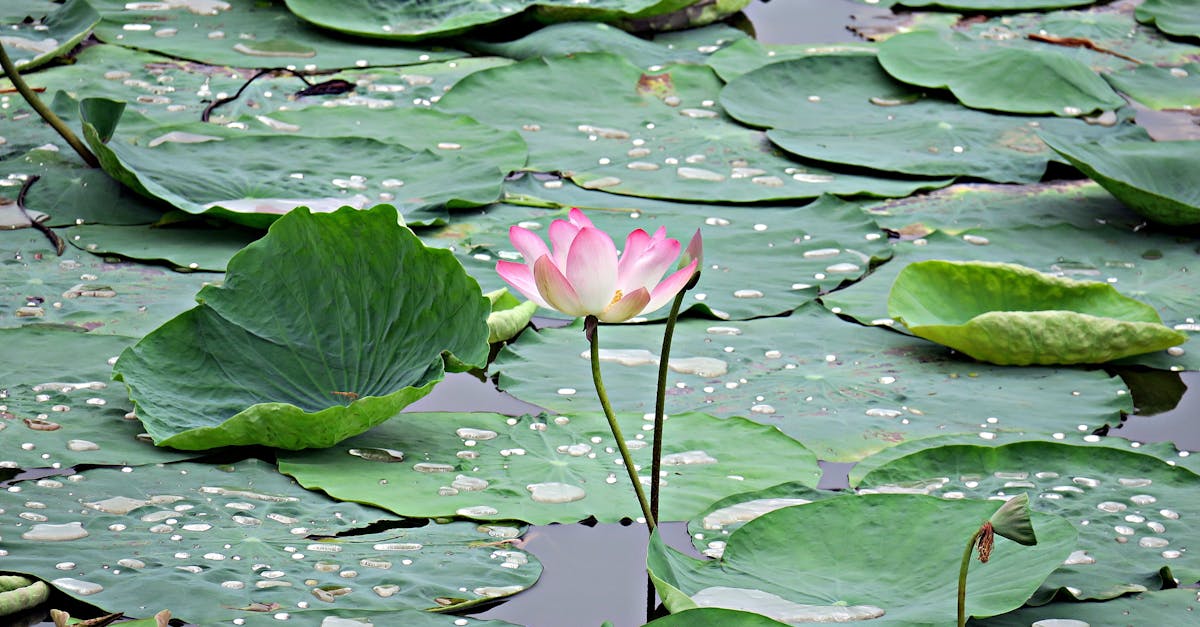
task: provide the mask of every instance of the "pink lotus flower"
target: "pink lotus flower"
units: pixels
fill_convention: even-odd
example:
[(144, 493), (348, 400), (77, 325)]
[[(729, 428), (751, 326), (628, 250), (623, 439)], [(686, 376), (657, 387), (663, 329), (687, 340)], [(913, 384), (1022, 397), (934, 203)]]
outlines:
[(689, 283), (701, 262), (702, 242), (698, 230), (687, 248), (681, 268), (663, 279), (664, 274), (680, 256), (681, 242), (665, 237), (665, 227), (660, 227), (652, 236), (639, 228), (628, 234), (623, 251), (619, 254), (610, 236), (596, 227), (578, 208), (569, 211), (569, 220), (554, 220), (548, 229), (553, 251), (549, 249), (540, 237), (527, 229), (517, 226), (510, 227), (510, 239), (527, 263), (499, 261), (495, 269), (505, 281), (531, 301), (573, 316), (595, 316), (602, 322), (620, 322), (661, 308)]

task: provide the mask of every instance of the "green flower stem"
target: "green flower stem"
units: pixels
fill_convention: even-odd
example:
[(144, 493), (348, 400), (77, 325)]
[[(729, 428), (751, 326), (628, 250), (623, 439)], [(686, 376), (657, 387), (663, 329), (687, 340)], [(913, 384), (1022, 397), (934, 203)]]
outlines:
[(629, 478), (633, 486), (650, 532), (654, 531), (656, 527), (656, 520), (645, 495), (636, 469), (610, 404), (601, 376), (599, 354), (598, 320), (593, 316), (588, 316), (585, 320), (585, 331), (590, 344), (590, 351), (592, 375), (598, 397), (628, 473)]
[(0, 66), (15, 88), (30, 105), (79, 155), (89, 167), (99, 168), (100, 164), (97, 158), (56, 114), (46, 106), (20, 75), (2, 44), (0, 44)]
[(670, 354), (674, 331), (683, 299), (688, 289), (683, 289), (676, 295), (665, 325), (659, 364), (653, 435), (651, 474), (651, 488), (650, 507), (652, 515), (657, 522), (659, 516), (661, 461), (664, 426), (666, 388)]
[(957, 606), (957, 623), (958, 627), (965, 627), (966, 623), (966, 614), (965, 610), (967, 575), (972, 553), (980, 537), (984, 532), (984, 527), (981, 526), (970, 539), (963, 554), (959, 572), (958, 583)]

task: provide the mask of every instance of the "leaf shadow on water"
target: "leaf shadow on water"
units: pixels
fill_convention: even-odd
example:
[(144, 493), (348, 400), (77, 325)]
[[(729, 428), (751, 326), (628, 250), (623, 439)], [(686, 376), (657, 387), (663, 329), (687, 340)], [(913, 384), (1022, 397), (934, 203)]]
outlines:
[(1200, 448), (1200, 372), (1185, 372), (1137, 371), (1120, 373), (1134, 395), (1137, 413), (1126, 417), (1119, 426), (1111, 430), (1108, 434), (1141, 442), (1173, 442), (1178, 449), (1193, 451)]

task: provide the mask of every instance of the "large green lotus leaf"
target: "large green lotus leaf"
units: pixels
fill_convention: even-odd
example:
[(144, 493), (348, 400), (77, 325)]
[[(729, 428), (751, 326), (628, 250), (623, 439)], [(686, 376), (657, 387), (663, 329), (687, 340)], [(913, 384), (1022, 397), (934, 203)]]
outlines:
[(312, 103), (327, 106), (363, 106), (368, 108), (405, 107), (428, 107), (437, 102), (450, 87), (469, 74), (489, 68), (512, 64), (514, 60), (498, 57), (476, 56), (403, 67), (374, 67), (363, 69), (344, 70), (334, 75), (354, 84), (357, 88), (355, 92), (334, 98), (324, 97)]
[(66, 594), (110, 610), (120, 610), (132, 616), (152, 614), (165, 607), (176, 617), (195, 624), (269, 625), (287, 618), (315, 625), (325, 616), (388, 616), (399, 624), (453, 624), (453, 617), (423, 620), (420, 610), (466, 608), (484, 600), (510, 595), (533, 584), (541, 565), (524, 551), (491, 545), (489, 535), (468, 522), (366, 531), (372, 523), (388, 523), (386, 512), (305, 491), (266, 463), (251, 459), (227, 466), (184, 463), (132, 468), (95, 469), (66, 477), (21, 482), (10, 488), (26, 505), (11, 502), (0, 518), (5, 544), (4, 569), (42, 577)]
[[(1044, 173), (1048, 160), (1059, 160), (1037, 135), (1039, 128), (1076, 138), (1145, 137), (1145, 131), (1119, 119), (1115, 128), (1093, 126), (1079, 120), (1050, 117), (1009, 116), (976, 111), (945, 100), (920, 97), (913, 89), (890, 78), (873, 57), (859, 56), (815, 56), (769, 64), (735, 79), (721, 93), (721, 103), (732, 116), (747, 124), (773, 128), (767, 133), (770, 140), (786, 151), (806, 158), (891, 172), (930, 176), (965, 175), (1000, 182), (1037, 182)], [(856, 76), (856, 81), (845, 81), (844, 76)]]
[(100, 16), (86, 0), (68, 0), (60, 5), (16, 0), (0, 14), (0, 26), (3, 30), (0, 40), (10, 58), (21, 73), (29, 71), (65, 54), (82, 41), (100, 20)]
[(875, 56), (878, 47), (868, 43), (843, 43), (814, 45), (810, 44), (764, 44), (752, 38), (745, 38), (737, 41), (712, 54), (707, 62), (724, 82), (729, 82), (738, 77), (753, 70), (768, 64), (785, 60), (818, 55), (862, 55)]
[(1136, 19), (1141, 23), (1152, 24), (1165, 33), (1180, 36), (1200, 37), (1200, 15), (1195, 11), (1196, 7), (1188, 0), (1147, 0), (1135, 10)]
[(1133, 591), (1155, 590), (1170, 584), (1172, 574), (1182, 581), (1195, 582), (1200, 575), (1200, 558), (1187, 550), (1196, 539), (1196, 528), (1191, 523), (1200, 513), (1194, 494), (1200, 477), (1189, 470), (1166, 463), (1157, 457), (1115, 448), (1039, 442), (1022, 442), (996, 447), (963, 445), (938, 447), (909, 455), (873, 470), (864, 477), (859, 488), (919, 487), (939, 496), (954, 498), (988, 498), (996, 495), (1010, 497), (1027, 491), (1034, 510), (1065, 516), (1079, 531), (1079, 541), (1068, 561), (1048, 579), (1039, 598), (1046, 599), (1056, 588), (1065, 588), (1076, 599), (1107, 599)]
[[(698, 606), (750, 610), (787, 623), (868, 621), (873, 618), (889, 625), (942, 625), (954, 623), (957, 573), (963, 549), (979, 527), (998, 507), (997, 501), (939, 499), (922, 495), (883, 494), (840, 497), (776, 510), (751, 521), (730, 536), (722, 559), (700, 561), (668, 547), (657, 534), (651, 539), (648, 566), (653, 581), (666, 606), (674, 612)], [(988, 564), (972, 564), (967, 577), (966, 612), (973, 616), (992, 616), (1020, 607), (1041, 582), (1071, 554), (1077, 535), (1070, 523), (1059, 517), (1035, 511), (1032, 519), (1038, 542), (1028, 548), (998, 537)], [(835, 528), (837, 533), (816, 533)]]
[[(191, 213), (208, 213), (252, 226), (263, 227), (300, 204), (316, 211), (329, 211), (345, 205), (361, 208), (380, 202), (396, 203), (415, 222), (441, 219), (443, 207), (476, 206), (497, 200), (504, 174), (524, 163), (524, 146), (519, 136), (494, 129), (465, 118), (421, 109), (362, 111), (346, 108), (313, 108), (262, 116), (227, 126), (201, 123), (168, 127), (147, 128), (140, 125), (104, 144), (89, 123), (84, 132), (107, 172), (128, 185)], [(339, 154), (333, 161), (326, 154)]]
[(405, 65), (461, 57), (464, 53), (439, 48), (423, 49), (391, 45), (384, 46), (336, 36), (314, 27), (297, 18), (280, 2), (273, 0), (262, 2), (209, 2), (190, 0), (185, 2), (128, 3), (123, 0), (90, 0), (104, 18), (96, 28), (97, 37), (106, 42), (205, 63), (243, 68), (276, 68), (290, 65), (305, 70), (330, 69), (379, 65)]
[[(5, 141), (0, 144), (0, 167), (9, 168), (9, 162), (17, 161), (30, 151), (52, 144), (64, 150), (69, 149), (49, 125), (41, 124), (34, 121), (37, 115), (29, 105), (18, 95), (8, 95), (4, 103), (10, 106), (6, 108), (0, 108), (0, 135)], [(0, 89), (7, 87), (8, 83), (6, 78), (0, 77)], [(14, 191), (12, 198), (16, 199)]]
[(210, 286), (196, 295), (200, 305), (171, 320), (123, 353), (115, 368), (117, 378), (126, 382), (139, 418), (158, 445), (201, 450), (229, 444), (261, 444), (289, 449), (331, 445), (389, 419), (410, 402), (423, 397), (443, 375), (443, 352), (472, 368), (486, 363), (489, 303), (449, 253), (425, 248), (408, 229), (397, 224), (396, 210), (386, 205), (367, 211), (343, 209), (331, 214), (313, 214), (301, 208), (275, 223), (267, 235), (232, 257), (224, 287)]
[[(1178, 65), (1193, 60), (1200, 51), (1199, 46), (1165, 37), (1153, 27), (1139, 24), (1126, 6), (1110, 4), (1084, 10), (1018, 13), (960, 24), (963, 31), (976, 38), (987, 37), (1003, 40), (1007, 45), (1044, 49), (1048, 42), (1061, 41), (1055, 48), (1061, 53), (1078, 59), (1098, 71), (1120, 70), (1141, 64)], [(1084, 45), (1071, 45), (1089, 41), (1094, 48)]]
[(1104, 78), (1114, 87), (1144, 105), (1156, 110), (1193, 108), (1200, 100), (1200, 63), (1190, 63), (1182, 66), (1167, 68), (1143, 64), (1126, 70), (1104, 74)]
[(63, 257), (58, 257), (53, 246), (42, 234), (29, 228), (16, 231), (0, 231), (0, 327), (48, 324), (69, 326), (99, 334), (111, 334), (140, 337), (195, 304), (194, 295), (201, 286), (222, 279), (220, 274), (203, 272), (177, 273), (164, 268), (108, 260), (69, 248)]
[[(370, 109), (429, 107), (455, 82), (475, 71), (513, 62), (499, 57), (476, 57), (398, 67), (374, 67), (347, 69), (307, 80), (311, 82), (339, 80), (353, 84), (353, 89), (345, 92), (296, 95), (308, 86), (299, 78), (283, 72), (263, 76), (246, 85), (257, 71), (201, 65), (113, 45), (93, 45), (79, 51), (74, 64), (51, 67), (28, 77), (34, 87), (50, 93), (61, 89), (74, 99), (101, 98), (124, 101), (128, 104), (122, 123), (123, 131), (135, 123), (150, 126), (198, 121), (214, 99), (234, 94), (245, 86), (241, 97), (210, 110), (210, 121), (221, 123), (235, 122), (244, 117), (264, 117), (249, 124), (252, 128), (265, 125), (277, 111), (313, 107), (348, 107)], [(29, 148), (60, 139), (52, 134), (21, 142)], [(23, 120), (21, 130), (43, 126)], [(17, 138), (8, 132), (9, 145)], [(146, 119), (133, 119), (136, 112)], [(0, 87), (8, 84), (0, 78)], [(78, 112), (69, 111), (73, 119)], [(391, 136), (400, 131), (389, 130)]]
[(689, 627), (697, 625), (721, 625), (725, 627), (780, 627), (786, 624), (771, 619), (760, 614), (720, 608), (694, 608), (688, 610), (658, 618), (646, 624), (646, 627)]
[[(1086, 424), (1092, 429), (1119, 422), (1120, 412), (1133, 409), (1121, 380), (1097, 371), (1039, 368), (1013, 369), (963, 360), (935, 345), (886, 330), (866, 328), (842, 320), (814, 303), (800, 307), (790, 316), (729, 323), (682, 319), (675, 331), (666, 404), (668, 413), (697, 410), (719, 416), (742, 415), (763, 423), (776, 425), (827, 461), (854, 461), (903, 441), (948, 433), (969, 433), (988, 440), (1002, 440), (1028, 433), (1051, 434)], [(590, 370), (579, 323), (570, 327), (527, 334), (501, 352), (494, 366), (502, 390), (549, 410), (567, 412), (592, 407)], [(619, 410), (650, 412), (654, 406), (653, 385), (661, 330), (658, 326), (625, 325), (600, 328), (601, 359), (610, 399)]]
[(530, 10), (545, 9), (537, 12), (539, 19), (556, 22), (576, 20), (609, 21), (669, 13), (688, 5), (691, 0), (594, 0), (585, 4), (570, 0), (455, 0), (451, 2), (383, 4), (369, 0), (345, 0), (335, 5), (313, 0), (286, 0), (288, 8), (303, 19), (323, 27), (360, 36), (407, 41), (458, 34), (475, 27), (499, 22)]
[(970, 11), (1007, 11), (1062, 8), (1089, 5), (1098, 0), (882, 0), (878, 2), (871, 0), (859, 0), (870, 4), (880, 6), (890, 6), (899, 5), (911, 7), (933, 7), (947, 9)]
[[(331, 138), (362, 136), (400, 145), (416, 150), (438, 151), (461, 162), (451, 167), (456, 175), (462, 175), (462, 170), (474, 166), (474, 162), (486, 162), (493, 168), (505, 172), (520, 169), (526, 162), (526, 144), (516, 131), (502, 131), (461, 115), (450, 115), (440, 111), (415, 108), (398, 110), (353, 110), (334, 108), (315, 107), (297, 111), (281, 111), (270, 117), (283, 124), (283, 128), (273, 125), (272, 131), (308, 137)], [(499, 196), (498, 189), (488, 191), (493, 200)], [(252, 134), (269, 129), (251, 129)], [(443, 177), (440, 184), (447, 185)]]
[(64, 329), (27, 327), (19, 329), (0, 329), (0, 343), (9, 359), (0, 370), (0, 417), (5, 444), (0, 469), (58, 468), (66, 469), (83, 464), (108, 465), (133, 465), (179, 460), (183, 454), (155, 447), (138, 437), (142, 430), (138, 421), (125, 418), (131, 407), (122, 386), (111, 384), (111, 361), (136, 339), (112, 335), (99, 335)]
[[(1047, 437), (1031, 434), (1018, 441), (1023, 442), (1044, 442), (1056, 444), (1065, 444), (1082, 447), (1107, 447), (1122, 450), (1133, 450), (1141, 454), (1154, 456), (1173, 466), (1177, 465), (1198, 472), (1190, 451), (1180, 450), (1168, 442), (1143, 443), (1119, 438), (1120, 429), (1107, 429), (1108, 433), (1116, 437), (1104, 437), (1093, 433), (1093, 429), (1084, 424), (1084, 429), (1055, 433)], [(983, 441), (963, 434), (956, 434), (908, 441), (874, 454), (855, 464), (848, 472), (849, 485), (857, 488), (869, 473), (900, 458), (924, 451), (947, 446), (1006, 446), (1012, 442)], [(913, 487), (912, 492), (931, 493), (935, 488), (924, 485)]]
[(1047, 134), (1042, 139), (1083, 173), (1094, 180), (1135, 211), (1152, 220), (1170, 225), (1200, 224), (1200, 177), (1194, 166), (1200, 158), (1200, 142), (1186, 141), (1097, 143), (1079, 141)]
[(788, 159), (770, 146), (761, 133), (735, 124), (715, 104), (722, 83), (707, 66), (675, 66), (648, 74), (623, 58), (609, 54), (582, 54), (567, 58), (531, 59), (514, 65), (482, 71), (463, 79), (437, 104), (440, 110), (467, 115), (498, 128), (520, 130), (529, 147), (528, 170), (562, 171), (583, 187), (621, 194), (704, 202), (745, 202), (817, 197), (823, 193), (903, 196), (917, 190), (944, 186), (948, 180), (890, 179), (827, 170)]
[[(1032, 114), (1044, 113), (1063, 116), (1075, 116), (1123, 106), (1125, 102), (1104, 80), (1083, 63), (1062, 54), (1050, 47), (1038, 50), (1004, 45), (991, 40), (975, 39), (956, 31), (914, 31), (889, 38), (879, 48), (878, 63), (893, 77), (906, 83), (933, 88), (948, 88), (962, 104), (973, 108)], [(947, 58), (953, 58), (955, 63), (944, 63)]]
[[(54, 66), (25, 77), (32, 87), (50, 95), (61, 90), (75, 100), (92, 97), (123, 101), (127, 103), (127, 118), (134, 112), (160, 123), (176, 123), (199, 120), (202, 112), (216, 93), (234, 93), (255, 71), (205, 66), (160, 55), (111, 45), (97, 44), (83, 48), (76, 54), (74, 63)], [(263, 112), (247, 108), (244, 103), (252, 100), (272, 110), (272, 98), (264, 98), (264, 92), (275, 91), (282, 102), (283, 97), (304, 87), (300, 79), (290, 76), (260, 78), (248, 87), (243, 101), (235, 101), (215, 110), (214, 118), (223, 113), (237, 112), (245, 114)], [(68, 112), (70, 119), (78, 119), (77, 103)], [(25, 124), (36, 127), (40, 124), (28, 119)], [(0, 85), (9, 86), (7, 80), (0, 80)]]
[[(943, 196), (920, 199), (901, 205), (893, 217), (890, 204), (870, 210), (882, 227), (911, 234), (918, 239), (893, 241), (894, 258), (854, 285), (823, 296), (822, 301), (836, 312), (868, 324), (892, 324), (886, 309), (887, 296), (898, 273), (911, 262), (932, 259), (1015, 263), (1060, 276), (1113, 283), (1123, 294), (1153, 305), (1169, 326), (1178, 331), (1200, 331), (1195, 316), (1200, 300), (1193, 286), (1192, 267), (1197, 258), (1194, 240), (1163, 228), (1128, 226), (1133, 220), (1112, 217), (1110, 203), (1097, 204), (1090, 192), (1076, 205), (1053, 189), (1032, 189), (1025, 210), (1032, 220), (1029, 227), (1017, 227), (1022, 215), (1016, 211), (1021, 194), (1004, 200), (1009, 193), (991, 188), (961, 188)], [(1200, 356), (1174, 347), (1169, 354), (1163, 352), (1130, 358), (1145, 366), (1176, 369), (1200, 369)], [(1048, 213), (1060, 208), (1066, 224), (1054, 224)], [(943, 209), (956, 201), (961, 212), (950, 218)], [(1092, 224), (1086, 225), (1086, 213), (1094, 207), (1098, 213)], [(930, 226), (945, 229), (947, 233), (930, 233)], [(1001, 210), (991, 212), (990, 200)]]
[[(374, 504), (409, 517), (463, 516), (483, 520), (521, 520), (535, 524), (578, 521), (593, 515), (600, 523), (640, 517), (640, 510), (603, 413), (574, 411), (562, 416), (547, 415), (510, 418), (498, 414), (407, 413), (333, 448), (282, 455), (279, 468), (310, 489), (319, 489), (338, 499)], [(665, 424), (661, 520), (688, 520), (721, 498), (793, 479), (814, 487), (820, 476), (814, 454), (776, 429), (739, 418), (719, 419), (702, 413), (671, 414)], [(639, 413), (618, 416), (636, 464), (648, 476), (650, 462), (651, 423)]]
[(689, 521), (688, 531), (696, 551), (718, 560), (724, 553), (727, 537), (746, 523), (772, 511), (786, 507), (805, 504), (818, 500), (840, 495), (840, 492), (813, 489), (811, 486), (796, 482), (787, 482), (763, 489), (736, 494), (717, 501)]
[(1056, 227), (1065, 223), (1083, 230), (1110, 224), (1131, 228), (1141, 223), (1142, 219), (1093, 181), (1083, 179), (1057, 181), (1027, 185), (1004, 185), (975, 183), (954, 185), (925, 195), (877, 202), (865, 208), (884, 227), (897, 232), (909, 239), (925, 236), (934, 231), (956, 236), (973, 233), (981, 236), (1002, 229), (1029, 227)]
[(586, 52), (607, 52), (621, 56), (641, 68), (678, 63), (703, 64), (710, 55), (733, 41), (748, 38), (744, 32), (724, 25), (707, 27), (692, 35), (688, 46), (648, 41), (608, 24), (591, 22), (572, 22), (550, 25), (516, 40), (494, 43), (484, 40), (461, 44), (477, 52), (515, 59), (564, 56)]
[(1129, 356), (1163, 350), (1186, 341), (1187, 335), (1164, 326), (1154, 307), (1122, 295), (1107, 282), (1083, 281), (1045, 274), (1024, 266), (1006, 263), (929, 260), (908, 264), (895, 279), (888, 300), (889, 317), (902, 324), (915, 335), (947, 346), (979, 360), (1002, 365), (1102, 363)]
[(1125, 596), (1102, 603), (1084, 603), (1062, 602), (1033, 607), (1027, 606), (1002, 615), (982, 620), (972, 620), (967, 623), (973, 627), (1027, 627), (1031, 625), (1079, 625), (1086, 624), (1096, 626), (1119, 623), (1133, 625), (1185, 625), (1194, 620), (1198, 594), (1191, 588), (1179, 588)]
[(126, 258), (155, 263), (165, 262), (177, 270), (198, 270), (223, 272), (230, 258), (248, 244), (261, 236), (261, 232), (228, 225), (185, 223), (157, 226), (114, 226), (97, 224), (75, 226), (62, 231), (63, 236), (75, 246), (96, 254), (115, 255)]
[[(886, 302), (895, 278), (908, 265), (930, 259), (971, 261), (988, 260), (1039, 267), (1057, 276), (1077, 277), (1089, 280), (1113, 279), (1122, 293), (1152, 304), (1165, 317), (1170, 328), (1178, 332), (1200, 332), (1195, 318), (1187, 315), (1195, 309), (1197, 298), (1194, 292), (1178, 290), (1178, 285), (1189, 284), (1187, 265), (1171, 267), (1171, 261), (1190, 263), (1188, 253), (1180, 250), (1162, 257), (1141, 258), (1130, 256), (1126, 260), (1106, 254), (1105, 250), (1085, 247), (1105, 244), (1104, 232), (1082, 231), (1067, 226), (1041, 231), (1034, 229), (1016, 229), (987, 236), (990, 244), (982, 247), (960, 239), (936, 233), (920, 240), (924, 245), (902, 242), (896, 244), (892, 260), (858, 283), (822, 297), (822, 301), (832, 312), (848, 316), (864, 324), (889, 326), (904, 331), (888, 314)], [(1176, 371), (1200, 369), (1200, 354), (1190, 346), (1174, 346), (1167, 350), (1124, 358), (1115, 363), (1129, 365), (1133, 364)], [(1062, 251), (1038, 247), (1060, 245), (1074, 235), (1083, 241)], [(1145, 268), (1168, 268), (1165, 273), (1146, 272)], [(1029, 254), (1013, 253), (1028, 248)], [(983, 237), (968, 233), (967, 238)]]
[[(651, 233), (660, 227), (686, 245), (697, 228), (703, 230), (705, 267), (697, 289), (685, 302), (684, 310), (691, 308), (720, 319), (743, 319), (785, 313), (816, 297), (818, 290), (827, 290), (860, 277), (886, 257), (889, 247), (877, 226), (859, 210), (859, 204), (826, 196), (805, 207), (769, 207), (705, 206), (700, 214), (695, 206), (657, 202), (651, 204), (639, 199), (609, 195), (627, 206), (587, 210), (588, 217), (620, 245), (628, 233), (639, 228)], [(454, 242), (465, 266), (484, 284), (495, 283), (495, 259), (521, 259), (509, 240), (509, 226), (519, 224), (545, 238), (552, 218), (566, 218), (565, 212), (534, 217), (528, 211), (498, 204), (487, 211), (485, 223), (475, 216), (462, 223), (452, 221), (440, 230), (421, 234), (426, 240), (439, 239)], [(647, 316), (652, 319), (664, 319), (670, 309), (666, 307)]]
[(151, 223), (161, 218), (165, 207), (143, 197), (115, 181), (101, 170), (88, 167), (73, 153), (65, 154), (60, 151), (44, 149), (34, 149), (22, 155), (0, 161), (0, 194), (14, 200), (25, 180), (34, 175), (40, 179), (30, 187), (25, 198), (26, 209), (50, 215), (45, 225), (52, 227), (74, 225), (81, 222), (122, 225)]

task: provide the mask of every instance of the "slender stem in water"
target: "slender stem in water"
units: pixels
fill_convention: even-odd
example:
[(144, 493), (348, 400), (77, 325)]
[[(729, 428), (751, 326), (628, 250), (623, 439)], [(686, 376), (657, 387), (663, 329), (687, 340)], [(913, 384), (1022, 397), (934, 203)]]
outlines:
[(26, 83), (17, 70), (2, 44), (0, 44), (0, 66), (15, 88), (30, 105), (79, 155), (89, 167), (96, 168), (100, 167), (98, 159), (56, 114), (45, 105), (37, 95)]
[(985, 528), (981, 526), (971, 538), (967, 545), (962, 558), (958, 580), (957, 609), (957, 623), (958, 627), (965, 627), (966, 623), (965, 600), (966, 602), (966, 584), (968, 569), (972, 553), (980, 537), (984, 532)]
[(623, 462), (640, 504), (649, 531), (653, 532), (656, 527), (656, 520), (645, 495), (637, 472), (625, 441), (610, 404), (601, 376), (599, 354), (598, 321), (595, 317), (589, 315), (585, 320), (585, 332), (590, 344), (591, 369), (596, 391), (607, 420), (620, 452)]
[(651, 473), (651, 511), (656, 522), (659, 516), (661, 463), (665, 410), (665, 397), (670, 353), (674, 330), (683, 299), (687, 289), (680, 291), (675, 297), (665, 325), (658, 375), (653, 437)]

